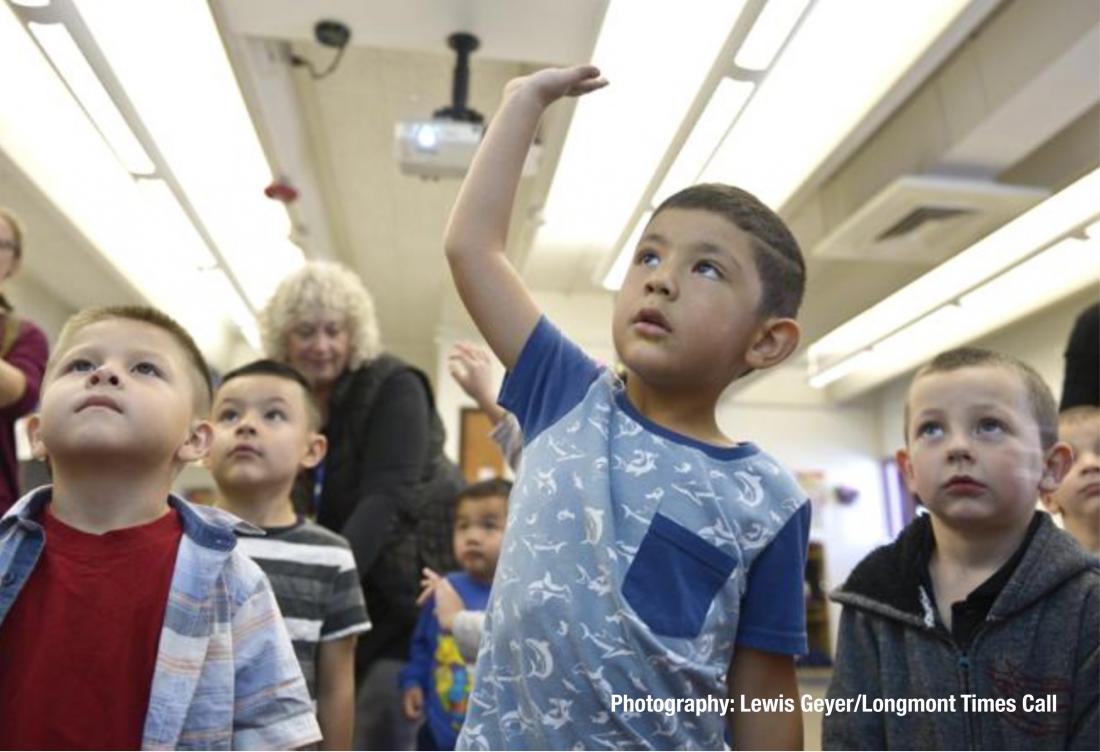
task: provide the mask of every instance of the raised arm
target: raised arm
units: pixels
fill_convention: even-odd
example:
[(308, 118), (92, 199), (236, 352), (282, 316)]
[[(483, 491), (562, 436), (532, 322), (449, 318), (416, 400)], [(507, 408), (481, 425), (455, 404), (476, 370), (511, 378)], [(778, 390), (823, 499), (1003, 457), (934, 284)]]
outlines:
[(451, 215), (445, 238), (445, 250), (460, 297), (489, 346), (508, 370), (513, 367), (525, 342), (537, 323), (540, 313), (517, 272), (508, 260), (505, 253), (510, 215), (523, 165), (539, 121), (546, 107), (563, 96), (578, 96), (606, 85), (597, 68), (585, 65), (566, 69), (548, 69), (511, 81), (505, 88), (501, 106), (495, 115), (461, 188)]
[(490, 357), (484, 349), (468, 342), (457, 342), (448, 354), (448, 369), (453, 379), (489, 418), (494, 426), (506, 418), (506, 411), (497, 405), (491, 370), (492, 368)]

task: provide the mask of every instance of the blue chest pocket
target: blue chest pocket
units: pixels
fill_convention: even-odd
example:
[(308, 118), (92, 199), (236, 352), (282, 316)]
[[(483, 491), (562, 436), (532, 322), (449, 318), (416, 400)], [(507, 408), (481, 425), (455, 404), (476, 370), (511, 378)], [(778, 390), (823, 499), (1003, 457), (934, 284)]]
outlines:
[(694, 533), (661, 514), (656, 514), (624, 579), (622, 594), (644, 623), (658, 635), (679, 638), (692, 638), (699, 635), (714, 597), (730, 576), (737, 564), (737, 559), (710, 544)]

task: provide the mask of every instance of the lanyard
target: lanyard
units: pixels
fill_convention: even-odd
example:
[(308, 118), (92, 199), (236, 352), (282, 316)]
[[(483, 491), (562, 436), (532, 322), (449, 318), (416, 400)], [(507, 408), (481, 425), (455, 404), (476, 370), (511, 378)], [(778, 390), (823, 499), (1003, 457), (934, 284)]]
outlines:
[(319, 515), (324, 484), (325, 468), (325, 462), (323, 459), (314, 469), (313, 475), (312, 500), (312, 506), (315, 518)]

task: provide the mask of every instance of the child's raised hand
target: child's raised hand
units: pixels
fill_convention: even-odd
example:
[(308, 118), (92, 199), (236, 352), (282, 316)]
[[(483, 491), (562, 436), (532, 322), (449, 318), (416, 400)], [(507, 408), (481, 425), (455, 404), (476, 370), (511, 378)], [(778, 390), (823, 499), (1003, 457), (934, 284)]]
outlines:
[(429, 567), (424, 567), (422, 571), (422, 579), (420, 583), (421, 591), (416, 600), (416, 606), (423, 606), (429, 598), (434, 595), (437, 584), (446, 580)]
[(440, 578), (435, 587), (435, 615), (441, 627), (450, 632), (453, 628), (454, 620), (457, 613), (465, 609), (465, 604), (450, 582), (444, 578)]
[(609, 83), (601, 74), (597, 67), (585, 64), (566, 68), (549, 68), (540, 70), (532, 74), (512, 80), (505, 87), (506, 97), (526, 90), (535, 94), (543, 106), (547, 106), (558, 99), (567, 96), (580, 96), (604, 87)]
[(467, 395), (481, 406), (487, 403), (494, 404), (491, 365), (491, 358), (486, 350), (469, 342), (458, 342), (448, 354), (448, 368), (451, 375)]

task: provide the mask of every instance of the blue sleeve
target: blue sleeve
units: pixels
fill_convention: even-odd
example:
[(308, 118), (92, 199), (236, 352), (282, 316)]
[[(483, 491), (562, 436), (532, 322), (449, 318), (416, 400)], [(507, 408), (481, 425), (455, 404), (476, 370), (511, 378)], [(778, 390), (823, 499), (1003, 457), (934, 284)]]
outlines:
[(429, 691), (435, 642), (438, 632), (438, 627), (434, 614), (434, 598), (430, 598), (423, 606), (410, 644), (409, 661), (399, 674), (399, 687), (403, 690), (419, 685), (425, 692)]
[(448, 574), (447, 578), (463, 602), (465, 611), (482, 611), (486, 610), (491, 588), (476, 581), (466, 573), (461, 571)]
[(808, 500), (789, 520), (753, 563), (749, 572), (746, 591), (742, 601), (736, 644), (771, 653), (801, 655), (808, 651), (805, 616), (804, 575), (810, 525), (811, 506)]
[(582, 400), (592, 382), (599, 375), (599, 367), (543, 316), (527, 340), (513, 369), (504, 377), (498, 404), (518, 417), (526, 442), (530, 442), (543, 430), (557, 421)]

